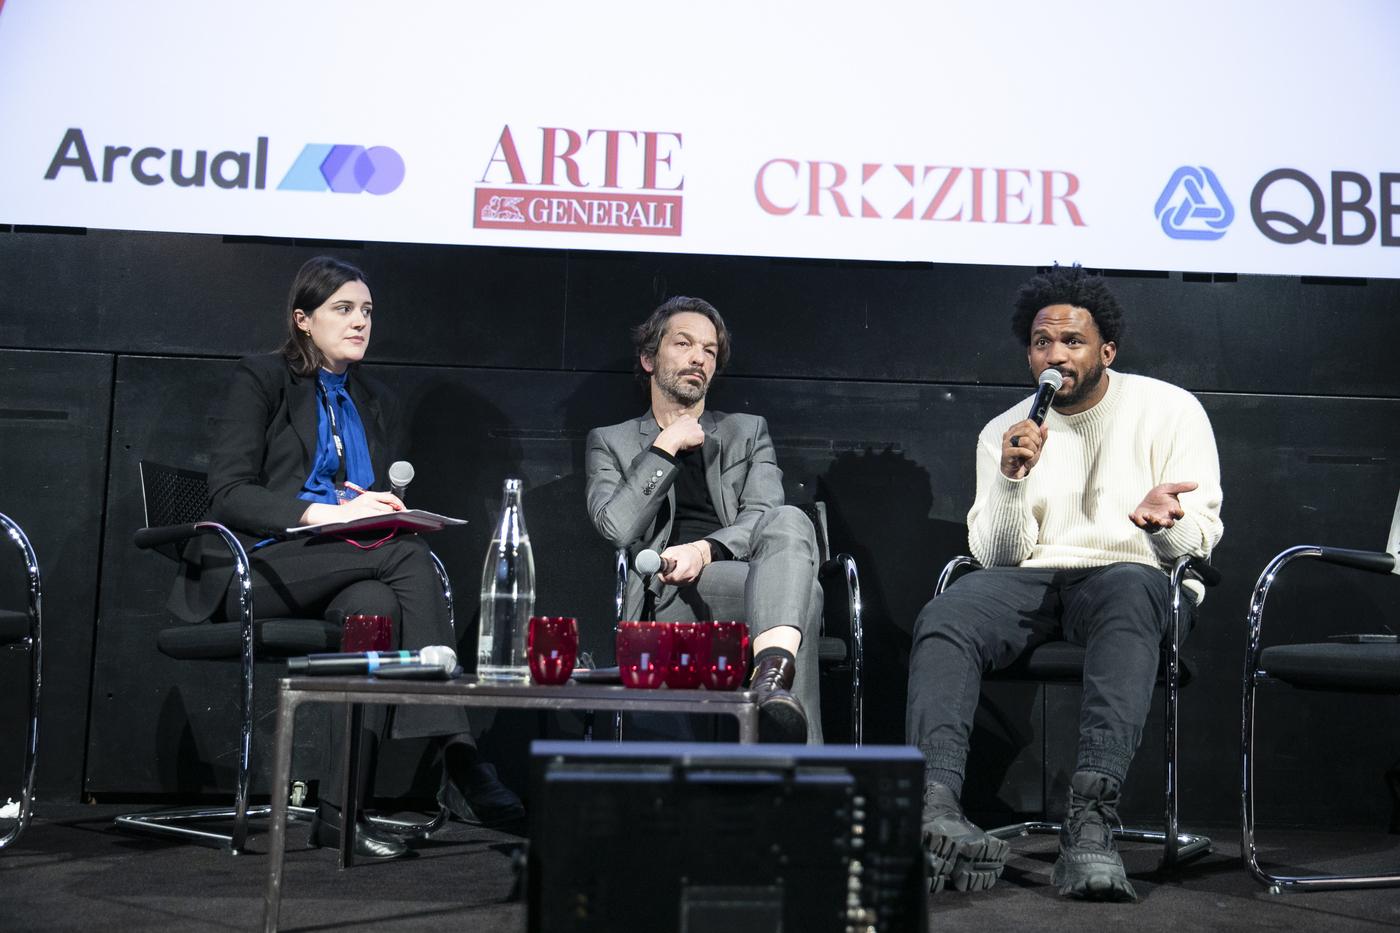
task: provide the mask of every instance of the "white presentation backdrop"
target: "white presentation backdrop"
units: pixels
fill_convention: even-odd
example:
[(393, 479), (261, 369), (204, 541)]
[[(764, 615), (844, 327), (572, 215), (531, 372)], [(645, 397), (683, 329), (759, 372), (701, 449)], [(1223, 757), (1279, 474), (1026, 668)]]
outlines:
[(1092, 267), (1400, 278), (1400, 3), (1394, 0), (1126, 3), (963, 2), (839, 3), (389, 3), (382, 0), (258, 0), (229, 4), (166, 0), (0, 0), (0, 223), (360, 240), (1026, 265), (1079, 262)]

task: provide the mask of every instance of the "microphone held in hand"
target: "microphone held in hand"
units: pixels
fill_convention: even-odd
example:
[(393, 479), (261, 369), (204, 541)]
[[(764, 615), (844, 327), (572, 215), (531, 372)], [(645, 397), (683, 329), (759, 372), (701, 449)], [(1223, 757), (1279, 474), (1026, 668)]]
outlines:
[(675, 567), (675, 560), (670, 558), (663, 558), (654, 550), (648, 548), (639, 552), (634, 559), (634, 567), (636, 571), (644, 576), (650, 576), (657, 572), (670, 573)]
[(415, 477), (415, 471), (411, 463), (401, 460), (395, 462), (389, 467), (388, 476), (391, 488), (391, 493), (401, 500), (405, 499), (406, 489)]
[(1038, 388), (1028, 418), (1037, 425), (1043, 424), (1054, 396), (1063, 385), (1063, 376), (1057, 369), (1048, 368), (1040, 374)]
[(330, 676), (344, 676), (372, 674), (398, 667), (430, 667), (444, 670), (450, 674), (457, 666), (457, 658), (454, 650), (447, 646), (438, 645), (425, 647), (416, 651), (342, 653), (311, 654), (305, 657), (288, 659), (288, 673)]

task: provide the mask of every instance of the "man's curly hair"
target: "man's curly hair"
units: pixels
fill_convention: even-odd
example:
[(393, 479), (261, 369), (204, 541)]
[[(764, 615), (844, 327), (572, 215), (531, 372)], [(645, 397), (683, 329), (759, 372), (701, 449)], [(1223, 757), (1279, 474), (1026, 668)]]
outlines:
[(1092, 316), (1103, 341), (1118, 344), (1123, 330), (1122, 307), (1101, 276), (1091, 275), (1077, 264), (1067, 268), (1056, 265), (1047, 273), (1035, 277), (1022, 286), (1017, 297), (1011, 323), (1012, 331), (1024, 346), (1029, 346), (1032, 324), (1039, 311), (1052, 305), (1063, 304), (1084, 309)]

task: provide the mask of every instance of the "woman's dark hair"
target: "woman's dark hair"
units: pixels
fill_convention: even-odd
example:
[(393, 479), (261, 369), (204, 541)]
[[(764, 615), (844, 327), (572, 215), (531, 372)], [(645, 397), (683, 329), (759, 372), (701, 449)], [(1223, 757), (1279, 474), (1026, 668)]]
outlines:
[(1089, 274), (1078, 264), (1067, 268), (1056, 265), (1047, 273), (1035, 277), (1020, 288), (1011, 320), (1012, 331), (1024, 346), (1029, 346), (1032, 324), (1037, 314), (1046, 307), (1061, 304), (1084, 309), (1091, 315), (1104, 343), (1119, 343), (1123, 327), (1121, 306), (1102, 277)]
[(288, 335), (280, 350), (293, 371), (301, 375), (312, 375), (324, 365), (324, 357), (309, 335), (298, 327), (294, 313), (298, 310), (309, 316), (346, 283), (358, 281), (368, 286), (368, 281), (362, 270), (350, 263), (327, 256), (317, 256), (307, 261), (296, 274), (289, 292), (286, 314)]
[(689, 312), (703, 315), (713, 324), (717, 334), (716, 363), (716, 372), (723, 370), (730, 356), (730, 335), (720, 314), (712, 305), (701, 299), (683, 296), (678, 296), (669, 299), (655, 309), (645, 321), (633, 329), (632, 336), (636, 353), (634, 363), (637, 379), (645, 385), (651, 376), (642, 366), (641, 361), (643, 357), (655, 358), (668, 321), (677, 314)]

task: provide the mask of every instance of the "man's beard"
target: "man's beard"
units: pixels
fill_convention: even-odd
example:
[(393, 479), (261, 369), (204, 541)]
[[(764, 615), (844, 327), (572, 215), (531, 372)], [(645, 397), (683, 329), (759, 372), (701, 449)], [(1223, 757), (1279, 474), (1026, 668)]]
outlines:
[(1057, 410), (1076, 406), (1095, 392), (1101, 383), (1105, 373), (1106, 367), (1101, 363), (1096, 363), (1081, 378), (1077, 378), (1072, 392), (1065, 394), (1057, 394), (1052, 401), (1052, 406)]
[[(654, 377), (663, 394), (672, 400), (687, 406), (693, 405), (704, 399), (707, 391), (708, 384), (705, 380), (704, 374), (693, 371), (680, 370), (666, 371), (656, 372)], [(684, 377), (689, 375), (698, 375), (701, 381), (698, 385), (685, 381)]]

